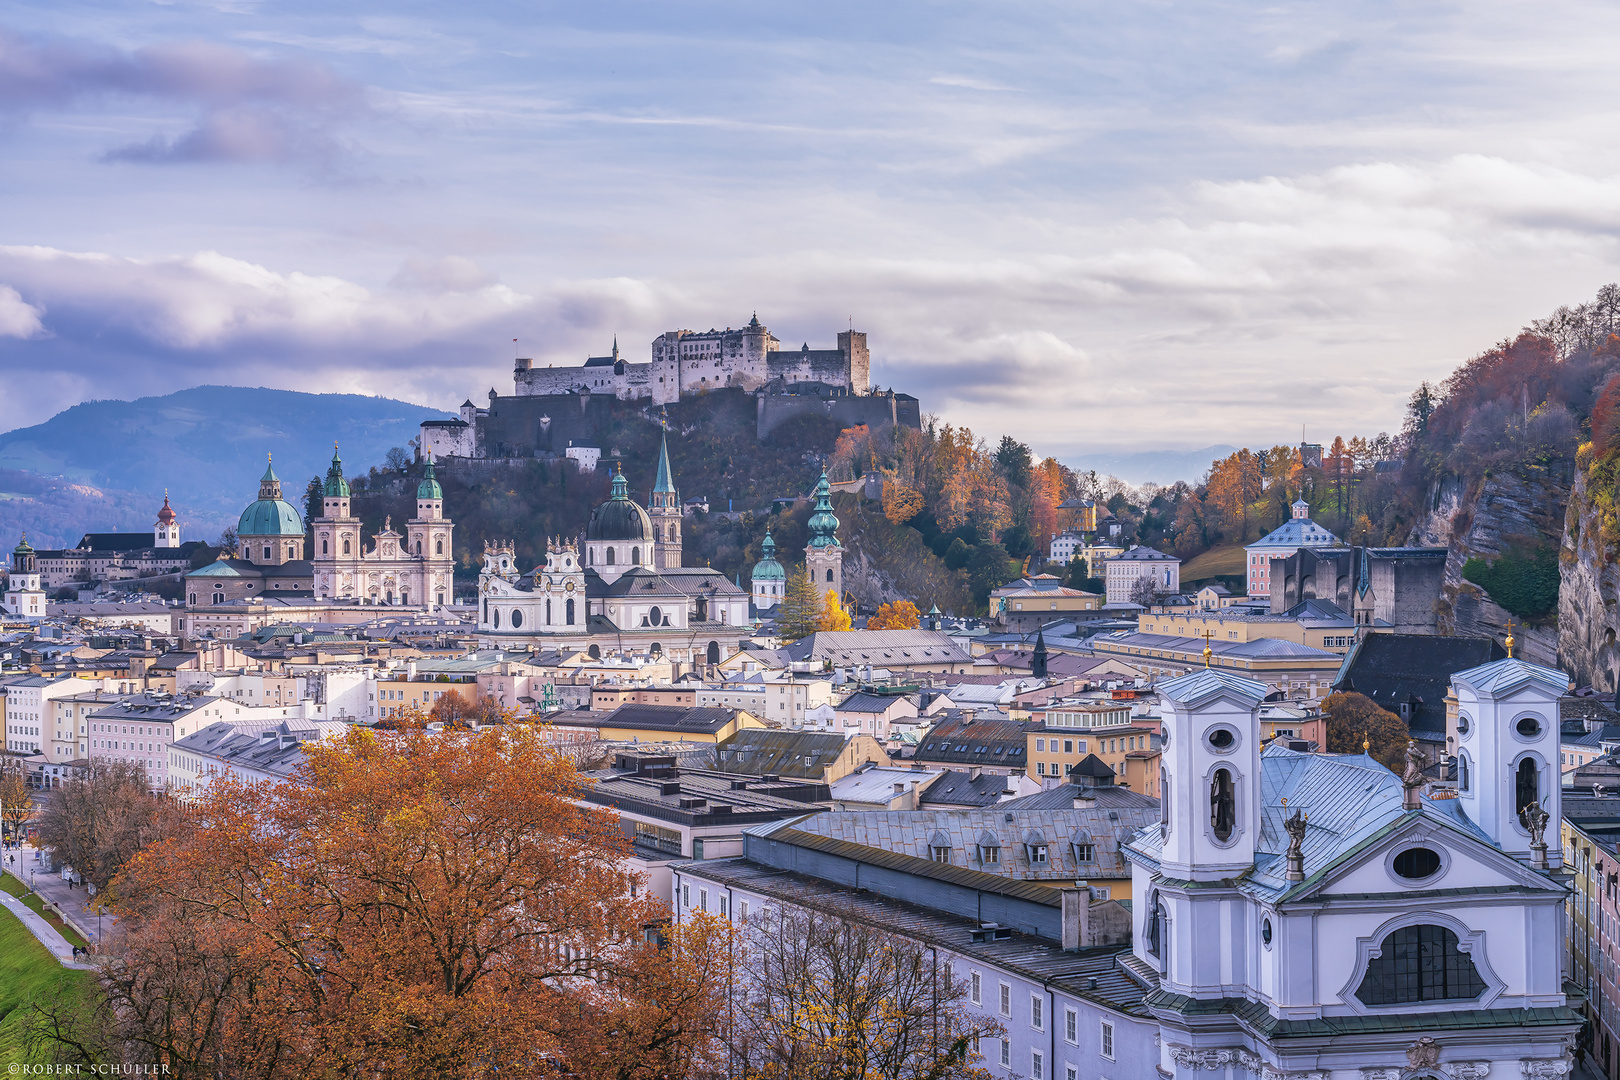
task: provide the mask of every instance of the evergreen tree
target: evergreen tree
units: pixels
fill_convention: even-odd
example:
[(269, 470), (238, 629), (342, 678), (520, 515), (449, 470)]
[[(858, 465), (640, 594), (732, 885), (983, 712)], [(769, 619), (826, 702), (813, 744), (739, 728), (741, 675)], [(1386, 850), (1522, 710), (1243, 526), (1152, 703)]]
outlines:
[(785, 641), (796, 641), (818, 630), (822, 614), (822, 601), (805, 568), (800, 566), (791, 573), (777, 617), (778, 631)]

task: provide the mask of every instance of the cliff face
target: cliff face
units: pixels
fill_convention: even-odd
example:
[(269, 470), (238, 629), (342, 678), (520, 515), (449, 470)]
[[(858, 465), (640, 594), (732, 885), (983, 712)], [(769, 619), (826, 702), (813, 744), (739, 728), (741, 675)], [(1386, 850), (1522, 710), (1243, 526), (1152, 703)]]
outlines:
[(1601, 534), (1600, 513), (1589, 494), (1589, 480), (1585, 470), (1578, 470), (1567, 509), (1562, 545), (1560, 549), (1559, 664), (1580, 683), (1588, 683), (1603, 691), (1615, 691), (1617, 669), (1620, 665), (1620, 647), (1615, 644), (1620, 621), (1616, 600), (1620, 593), (1620, 566), (1615, 563)]
[[(1478, 484), (1477, 491), (1469, 492), (1458, 479), (1447, 477), (1430, 490), (1430, 515), (1416, 527), (1410, 543), (1431, 546), (1447, 546), (1448, 552), (1437, 609), (1439, 633), (1446, 635), (1481, 636), (1505, 639), (1510, 613), (1494, 602), (1483, 588), (1463, 578), (1462, 568), (1471, 557), (1491, 561), (1517, 547), (1532, 547), (1557, 540), (1564, 532), (1565, 505), (1570, 501), (1570, 485), (1559, 470), (1530, 467), (1493, 473)], [(1514, 616), (1512, 632), (1518, 646), (1514, 654), (1540, 664), (1557, 665), (1560, 654), (1559, 622), (1556, 617), (1528, 626)]]

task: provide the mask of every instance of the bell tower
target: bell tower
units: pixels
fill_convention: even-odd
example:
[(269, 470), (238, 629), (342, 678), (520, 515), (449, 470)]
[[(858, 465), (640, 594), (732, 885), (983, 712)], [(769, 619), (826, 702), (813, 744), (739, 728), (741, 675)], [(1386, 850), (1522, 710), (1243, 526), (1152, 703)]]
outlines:
[(1451, 675), (1451, 685), (1457, 700), (1457, 761), (1458, 801), (1467, 814), (1502, 850), (1526, 861), (1535, 861), (1531, 815), (1525, 813), (1532, 804), (1547, 816), (1541, 830), (1548, 866), (1561, 866), (1561, 794), (1559, 697), (1569, 690), (1569, 679), (1562, 672), (1511, 657), (1512, 637), (1507, 638), (1510, 657)]
[(42, 617), (47, 613), (46, 597), (41, 585), (41, 576), (38, 570), (36, 553), (23, 535), (13, 552), (11, 568), (8, 577), (4, 608), (10, 615)]
[(673, 482), (669, 459), (666, 430), (662, 438), (655, 483), (647, 509), (653, 527), (655, 556), (653, 566), (657, 570), (679, 568), (682, 564), (682, 516), (679, 494)]
[(163, 549), (179, 548), (181, 544), (177, 517), (170, 504), (168, 491), (166, 489), (163, 505), (158, 513), (154, 528), (154, 548)]
[(452, 550), (453, 525), (443, 514), (443, 490), (436, 477), (431, 451), (426, 457), (423, 476), (416, 494), (417, 514), (406, 525), (405, 553), (414, 563), (404, 572), (409, 582), (407, 595), (414, 603), (437, 608), (452, 601), (452, 580), (454, 565)]
[(815, 509), (808, 522), (810, 540), (806, 548), (806, 568), (819, 600), (830, 589), (843, 598), (842, 559), (844, 551), (835, 534), (840, 524), (832, 509), (830, 484), (824, 469), (815, 488)]

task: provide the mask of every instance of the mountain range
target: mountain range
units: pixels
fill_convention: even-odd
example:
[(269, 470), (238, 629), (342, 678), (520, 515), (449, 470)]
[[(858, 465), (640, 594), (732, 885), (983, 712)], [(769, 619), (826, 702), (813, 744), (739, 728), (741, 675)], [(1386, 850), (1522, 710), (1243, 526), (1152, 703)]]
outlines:
[(336, 441), (350, 473), (380, 464), (391, 447), (407, 448), (423, 419), (445, 417), (445, 413), (408, 402), (350, 394), (315, 394), (265, 388), (200, 386), (170, 394), (131, 401), (99, 400), (77, 404), (40, 424), (0, 434), (0, 539), (6, 548), (23, 531), (36, 547), (71, 546), (90, 531), (138, 531), (150, 528), (167, 490), (180, 520), (183, 539), (214, 540), (254, 498), (269, 453), (289, 501), (301, 506), (303, 488), (312, 476), (325, 473)]

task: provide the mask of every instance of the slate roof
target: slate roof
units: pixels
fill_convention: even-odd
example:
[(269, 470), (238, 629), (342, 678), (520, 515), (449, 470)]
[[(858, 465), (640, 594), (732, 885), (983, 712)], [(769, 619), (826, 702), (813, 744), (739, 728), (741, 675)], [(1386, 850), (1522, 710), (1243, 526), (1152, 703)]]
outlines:
[(1362, 636), (1346, 655), (1332, 689), (1363, 694), (1382, 707), (1399, 715), (1401, 702), (1410, 703), (1408, 723), (1414, 734), (1424, 733), (1430, 739), (1444, 739), (1445, 715), (1444, 701), (1453, 674), (1506, 656), (1501, 646), (1490, 638), (1442, 637), (1432, 635), (1375, 633)]
[(937, 724), (922, 738), (914, 756), (914, 760), (928, 763), (1009, 767), (1021, 772), (1027, 768), (1026, 743), (1030, 725), (1012, 719), (947, 719)]
[[(1071, 881), (1084, 878), (1128, 878), (1131, 867), (1120, 853), (1120, 846), (1140, 829), (1158, 822), (1158, 808), (1014, 809), (1007, 803), (992, 809), (973, 811), (843, 811), (819, 815), (773, 834), (778, 839), (796, 843), (796, 833), (820, 836), (925, 860), (932, 859), (931, 847), (950, 845), (953, 864), (1000, 877), (1031, 881)], [(1031, 863), (1027, 849), (1036, 844), (1047, 846), (1048, 863)], [(995, 862), (980, 861), (980, 847), (996, 847), (999, 857)], [(1077, 861), (1077, 847), (1088, 844), (1094, 857), (1088, 862)]]
[(829, 662), (836, 666), (861, 665), (869, 664), (889, 667), (911, 665), (970, 664), (973, 658), (942, 631), (917, 630), (829, 631), (818, 632), (784, 648), (791, 659), (797, 661)]
[(1530, 683), (1538, 683), (1563, 695), (1569, 688), (1569, 677), (1561, 671), (1515, 658), (1508, 658), (1489, 662), (1474, 668), (1452, 673), (1451, 681), (1464, 684), (1483, 694), (1500, 697)]
[[(601, 718), (595, 726), (607, 728), (631, 728), (666, 731), (674, 733), (692, 733), (715, 734), (735, 717), (738, 710), (718, 707), (689, 707), (628, 703), (620, 706)], [(579, 710), (557, 717), (561, 722), (572, 725), (586, 710)]]
[[(1245, 642), (1211, 640), (1207, 643), (1213, 655), (1241, 659), (1282, 659), (1315, 660), (1339, 664), (1342, 657), (1337, 653), (1278, 639), (1266, 638)], [(1111, 646), (1151, 649), (1181, 653), (1190, 658), (1201, 659), (1206, 643), (1204, 638), (1134, 632), (1128, 632), (1096, 640)], [(1120, 655), (1107, 648), (1101, 655)]]
[(999, 802), (1006, 793), (1008, 777), (991, 773), (982, 773), (976, 778), (966, 771), (946, 770), (919, 800), (919, 810), (942, 804), (954, 806), (991, 806)]
[(1106, 562), (1121, 561), (1162, 561), (1179, 563), (1182, 561), (1178, 557), (1147, 547), (1139, 546), (1107, 559)]
[(1246, 546), (1246, 550), (1261, 548), (1288, 548), (1333, 546), (1343, 543), (1336, 536), (1310, 519), (1291, 519), (1255, 543)]
[(842, 734), (764, 729), (744, 729), (733, 734), (717, 746), (717, 771), (758, 776), (772, 774), (820, 780), (824, 775), (826, 767), (844, 752), (846, 741)]
[(905, 699), (900, 695), (881, 695), (864, 692), (856, 692), (836, 706), (836, 711), (867, 714), (880, 714), (887, 711), (898, 701)]
[(1188, 704), (1199, 702), (1221, 694), (1231, 694), (1258, 704), (1268, 695), (1270, 689), (1266, 684), (1220, 669), (1209, 668), (1158, 683), (1160, 697), (1179, 703)]
[[(905, 768), (877, 766), (868, 768), (864, 767), (833, 782), (830, 786), (832, 801), (884, 803), (915, 785), (921, 792), (945, 774), (938, 770), (921, 770)], [(901, 785), (901, 793), (895, 790), (896, 784)]]
[(606, 769), (581, 774), (590, 784), (583, 796), (587, 801), (654, 818), (695, 826), (731, 823), (754, 824), (821, 812), (815, 801), (828, 799), (827, 785), (794, 780), (778, 782), (744, 781), (723, 773), (683, 768), (674, 776), (657, 776)]
[(1125, 788), (1109, 784), (1083, 787), (1072, 783), (1065, 783), (1047, 789), (1007, 801), (998, 808), (1005, 810), (1053, 810), (1072, 809), (1074, 798), (1081, 797), (1094, 799), (1098, 810), (1140, 810), (1152, 813), (1154, 822), (1158, 820), (1160, 800)]

